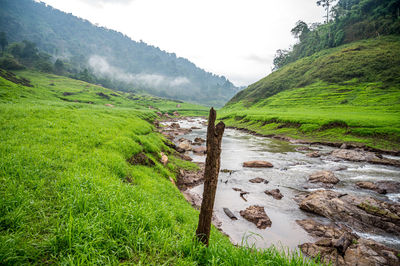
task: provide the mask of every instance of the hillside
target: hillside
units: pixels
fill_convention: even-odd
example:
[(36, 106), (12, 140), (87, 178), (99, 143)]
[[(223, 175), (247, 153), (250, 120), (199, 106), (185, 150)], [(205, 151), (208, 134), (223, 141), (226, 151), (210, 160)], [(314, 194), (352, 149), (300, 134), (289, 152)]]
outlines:
[(179, 57), (172, 53), (168, 53), (143, 42), (136, 42), (121, 33), (109, 29), (96, 26), (87, 21), (32, 0), (0, 0), (0, 31), (6, 33), (9, 43), (27, 40), (37, 44), (39, 49), (50, 54), (54, 60), (61, 59), (77, 73), (87, 68), (96, 75), (112, 80), (119, 89), (128, 90), (133, 88), (145, 90), (155, 95), (165, 97), (199, 103), (206, 105), (223, 106), (238, 90), (226, 77), (214, 75), (199, 68), (187, 59)]
[[(159, 265), (163, 264), (182, 265), (249, 265), (273, 263), (277, 265), (304, 265), (306, 260), (300, 255), (285, 255), (272, 248), (262, 251), (232, 245), (227, 237), (213, 228), (211, 234), (210, 246), (206, 248), (193, 240), (199, 212), (192, 208), (169, 179), (175, 178), (180, 169), (196, 169), (196, 165), (179, 159), (165, 143), (164, 137), (156, 131), (151, 123), (156, 118), (155, 111), (147, 108), (149, 103), (165, 112), (176, 108), (176, 103), (143, 95), (139, 101), (95, 85), (58, 76), (28, 71), (18, 72), (16, 76), (1, 70), (0, 83), (0, 182), (0, 265), (33, 264), (134, 264)], [(131, 165), (128, 160), (139, 153), (145, 154), (155, 164), (151, 165)], [(204, 114), (204, 107), (180, 103), (188, 114)], [(165, 166), (159, 162), (161, 150), (169, 156), (169, 163)], [(104, 105), (113, 103), (114, 107)]]
[(253, 84), (233, 97), (221, 111), (220, 116), (228, 125), (247, 128), (266, 134), (276, 134), (322, 141), (351, 142), (363, 143), (369, 146), (392, 150), (400, 148), (400, 76), (400, 36), (386, 36), (380, 38), (364, 40), (325, 50), (308, 57), (303, 58), (285, 66), (259, 81)]

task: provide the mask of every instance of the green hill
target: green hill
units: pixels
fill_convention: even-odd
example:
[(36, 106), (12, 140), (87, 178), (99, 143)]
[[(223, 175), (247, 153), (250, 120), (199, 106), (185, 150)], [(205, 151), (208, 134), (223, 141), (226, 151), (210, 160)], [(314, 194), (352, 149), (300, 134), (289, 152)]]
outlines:
[(35, 43), (41, 51), (48, 53), (53, 59), (53, 63), (57, 59), (63, 60), (70, 72), (76, 76), (86, 68), (99, 77), (99, 82), (108, 85), (111, 81), (113, 86), (119, 89), (128, 90), (132, 88), (145, 90), (154, 95), (208, 105), (221, 106), (227, 102), (239, 89), (223, 76), (216, 75), (199, 68), (188, 60), (142, 42), (134, 41), (122, 33), (102, 27), (97, 27), (88, 21), (55, 9), (43, 3), (32, 0), (0, 0), (0, 32), (5, 32), (9, 42), (21, 42), (25, 40)]
[(283, 67), (245, 89), (233, 97), (220, 112), (220, 118), (230, 126), (245, 127), (266, 134), (278, 134), (314, 140), (360, 142), (369, 146), (393, 150), (400, 148), (400, 36), (386, 36), (380, 38), (364, 40), (321, 51), (311, 56), (300, 59)]
[[(301, 255), (285, 255), (272, 248), (262, 251), (251, 248), (233, 246), (225, 235), (212, 228), (210, 243), (208, 248), (194, 241), (199, 212), (190, 206), (170, 179), (175, 177), (180, 168), (197, 169), (194, 164), (180, 160), (166, 144), (164, 137), (156, 131), (151, 123), (156, 117), (155, 110), (148, 109), (148, 103), (164, 112), (176, 110), (176, 102), (140, 95), (119, 94), (99, 86), (63, 77), (29, 71), (18, 72), (16, 76), (1, 69), (0, 87), (0, 265), (40, 264), (91, 265), (137, 264), (142, 265), (303, 265), (307, 263)], [(153, 165), (130, 165), (128, 159), (142, 152), (153, 161)], [(204, 114), (205, 108), (180, 102), (183, 113)], [(169, 156), (169, 163), (165, 166), (159, 162), (161, 150)]]

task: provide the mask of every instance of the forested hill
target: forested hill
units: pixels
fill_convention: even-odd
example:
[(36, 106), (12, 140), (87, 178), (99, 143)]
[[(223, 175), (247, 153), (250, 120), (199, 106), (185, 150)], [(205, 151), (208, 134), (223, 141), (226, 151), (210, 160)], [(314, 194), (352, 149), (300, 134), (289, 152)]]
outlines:
[(82, 71), (87, 68), (95, 75), (110, 79), (118, 85), (118, 89), (128, 90), (132, 87), (145, 90), (154, 95), (199, 103), (207, 105), (221, 106), (233, 96), (238, 90), (232, 83), (223, 76), (218, 76), (199, 68), (188, 60), (177, 56), (173, 53), (168, 53), (143, 42), (136, 42), (121, 33), (105, 28), (95, 26), (88, 21), (60, 11), (44, 4), (35, 2), (31, 0), (0, 0), (0, 31), (6, 33), (9, 42), (19, 42), (26, 40), (36, 43), (39, 49), (50, 54), (54, 60), (58, 58), (62, 60), (76, 72)]

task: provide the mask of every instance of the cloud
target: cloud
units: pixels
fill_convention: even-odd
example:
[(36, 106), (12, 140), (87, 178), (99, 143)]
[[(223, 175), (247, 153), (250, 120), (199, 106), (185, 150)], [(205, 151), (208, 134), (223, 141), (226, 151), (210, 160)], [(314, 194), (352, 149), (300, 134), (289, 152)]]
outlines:
[(105, 76), (111, 79), (121, 81), (129, 84), (140, 85), (153, 88), (154, 89), (161, 89), (172, 88), (177, 89), (191, 84), (190, 80), (185, 77), (170, 77), (158, 74), (152, 73), (143, 73), (137, 74), (127, 73), (109, 64), (107, 60), (103, 56), (93, 55), (89, 59), (89, 66), (93, 69), (94, 73), (98, 75)]
[(274, 57), (275, 56), (270, 54), (266, 56), (256, 55), (257, 54), (252, 54), (245, 57), (246, 60), (253, 61), (258, 63), (267, 64), (271, 63), (272, 59), (273, 60)]
[(103, 7), (105, 3), (106, 4), (116, 4), (125, 5), (130, 3), (136, 0), (79, 0), (82, 2), (86, 3), (86, 4), (98, 7)]

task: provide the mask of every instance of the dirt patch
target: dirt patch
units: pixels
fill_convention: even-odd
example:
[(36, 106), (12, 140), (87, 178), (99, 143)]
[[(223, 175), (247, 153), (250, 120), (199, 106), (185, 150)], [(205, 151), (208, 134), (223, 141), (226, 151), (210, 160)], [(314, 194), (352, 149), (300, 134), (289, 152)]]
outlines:
[(95, 94), (105, 99), (109, 100), (110, 98), (110, 96), (101, 92)]
[(132, 165), (139, 165), (150, 166), (154, 166), (155, 164), (153, 160), (151, 159), (146, 155), (142, 152), (135, 155), (134, 155), (126, 161)]

